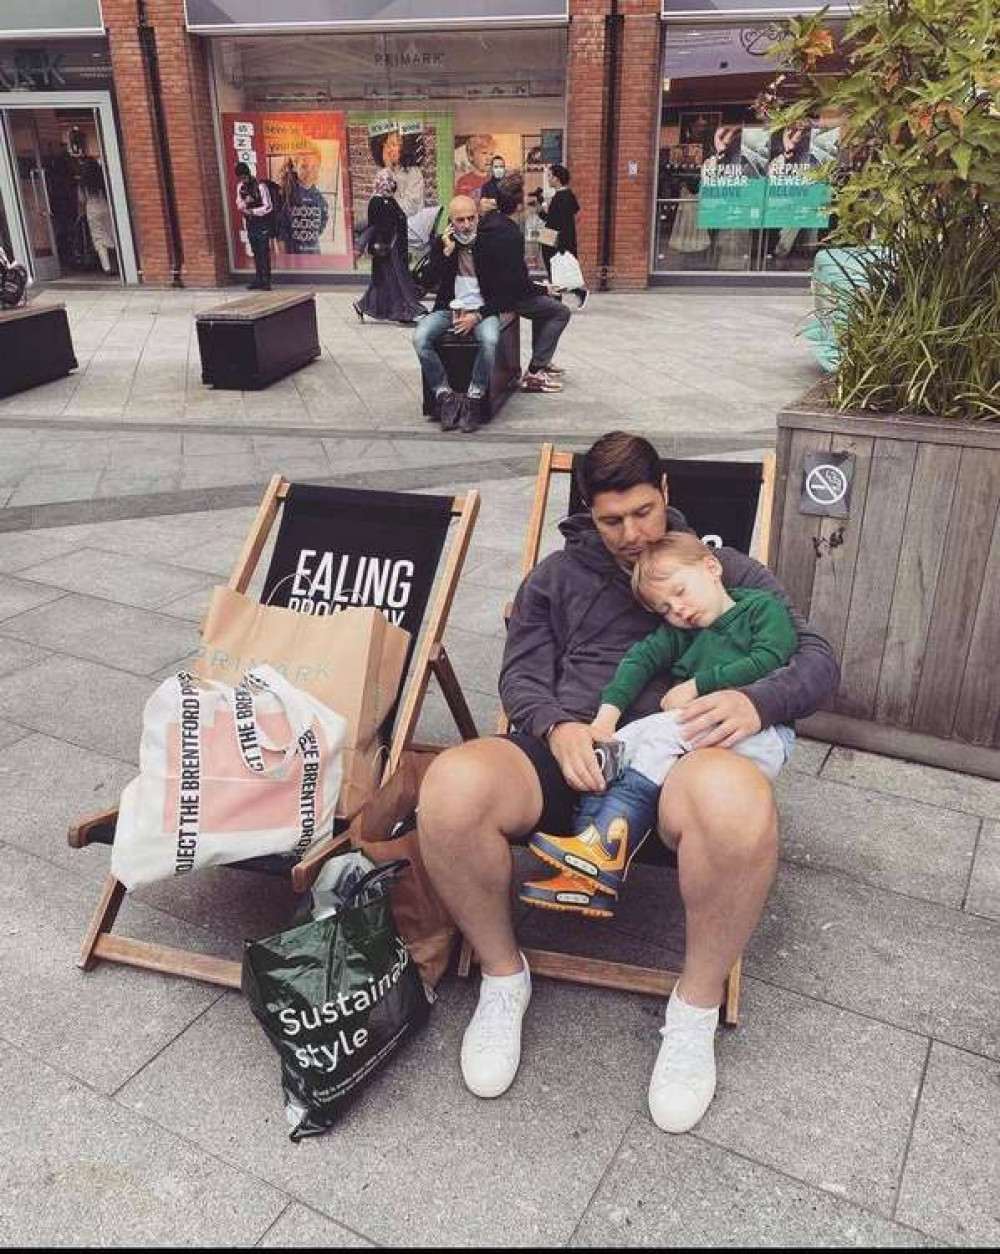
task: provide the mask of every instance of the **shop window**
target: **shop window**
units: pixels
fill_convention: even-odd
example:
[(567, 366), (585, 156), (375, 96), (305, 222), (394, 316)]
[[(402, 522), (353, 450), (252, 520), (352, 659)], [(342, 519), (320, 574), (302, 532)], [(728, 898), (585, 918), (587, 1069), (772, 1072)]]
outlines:
[[(411, 261), (423, 254), (444, 207), (457, 191), (477, 196), (497, 155), (509, 170), (523, 170), (528, 193), (544, 183), (543, 161), (561, 161), (565, 105), (565, 32), (559, 28), (538, 30), (314, 36), (307, 39), (275, 36), (213, 41), (213, 61), (230, 224), (237, 269), (251, 269), (252, 261), (235, 207), (234, 164), (241, 159), (282, 188), (284, 207), (276, 248), (275, 271), (331, 272), (368, 269), (369, 259), (358, 253), (377, 170), (387, 166), (397, 181), (396, 197), (407, 216)], [(529, 260), (537, 253), (537, 216), (525, 214), (525, 231)]]
[(829, 230), (829, 186), (810, 175), (816, 167), (839, 159), (839, 118), (819, 118), (787, 130), (771, 129), (754, 113), (753, 102), (779, 71), (768, 50), (779, 32), (776, 27), (685, 28), (668, 26), (665, 31), (663, 88), (652, 267), (655, 272), (808, 272)]

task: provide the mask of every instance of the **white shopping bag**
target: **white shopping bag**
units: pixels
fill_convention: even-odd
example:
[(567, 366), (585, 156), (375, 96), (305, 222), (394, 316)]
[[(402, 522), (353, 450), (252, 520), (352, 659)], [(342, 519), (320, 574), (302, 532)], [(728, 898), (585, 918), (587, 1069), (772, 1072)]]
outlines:
[(122, 794), (111, 861), (112, 874), (128, 888), (180, 875), (200, 867), (285, 852), (301, 857), (313, 843), (331, 833), (343, 771), (342, 751), (347, 720), (283, 678), (273, 667), (262, 665), (248, 672), (237, 687), (183, 673), (165, 680), (146, 704), (140, 748), (140, 772)]
[(577, 258), (571, 253), (563, 251), (553, 254), (551, 261), (551, 279), (554, 287), (566, 291), (585, 288), (585, 280)]

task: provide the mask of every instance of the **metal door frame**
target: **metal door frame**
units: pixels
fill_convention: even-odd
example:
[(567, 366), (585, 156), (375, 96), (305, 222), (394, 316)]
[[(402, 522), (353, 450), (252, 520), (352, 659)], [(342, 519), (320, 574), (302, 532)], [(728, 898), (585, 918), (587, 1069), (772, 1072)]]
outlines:
[(96, 117), (107, 178), (111, 211), (119, 247), (118, 256), (121, 283), (138, 284), (139, 278), (130, 222), (125, 184), (110, 91), (36, 92), (0, 93), (0, 194), (3, 198), (15, 252), (33, 271), (30, 246), (24, 221), (12, 151), (11, 138), (3, 115), (6, 110), (67, 109), (92, 109)]

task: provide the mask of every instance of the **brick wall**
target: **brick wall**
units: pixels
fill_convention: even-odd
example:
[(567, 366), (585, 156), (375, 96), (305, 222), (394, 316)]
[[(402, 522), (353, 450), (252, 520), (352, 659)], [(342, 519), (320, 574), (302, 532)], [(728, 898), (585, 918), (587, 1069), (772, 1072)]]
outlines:
[[(214, 286), (224, 281), (229, 270), (208, 84), (207, 50), (203, 43), (187, 35), (183, 25), (183, 6), (179, 0), (146, 0), (147, 17), (155, 30), (164, 108), (166, 136), (175, 188), (184, 258), (181, 274), (185, 285)], [(164, 184), (153, 128), (151, 103), (137, 31), (137, 6), (134, 0), (103, 0), (103, 11), (109, 38), (123, 146), (125, 172), (143, 282), (162, 285), (171, 281), (169, 231)]]

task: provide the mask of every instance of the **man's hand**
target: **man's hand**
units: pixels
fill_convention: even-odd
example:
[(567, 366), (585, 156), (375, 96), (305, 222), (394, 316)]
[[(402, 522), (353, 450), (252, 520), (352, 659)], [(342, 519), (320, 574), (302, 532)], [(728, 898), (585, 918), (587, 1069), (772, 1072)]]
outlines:
[(456, 333), (463, 336), (471, 333), (481, 320), (480, 315), (474, 311), (470, 311), (462, 314), (454, 321), (453, 328)]
[(678, 714), (678, 721), (686, 737), (693, 741), (695, 748), (718, 747), (729, 748), (761, 730), (760, 718), (751, 700), (743, 693), (733, 688), (698, 697), (686, 705)]
[(442, 233), (442, 245), (444, 256), (449, 257), (454, 253), (456, 246), (456, 241), (450, 227)]
[(604, 792), (606, 785), (593, 750), (594, 737), (590, 726), (582, 723), (567, 722), (558, 724), (548, 735), (548, 744), (568, 784), (578, 792)]
[(697, 686), (692, 678), (673, 687), (666, 692), (661, 700), (661, 709), (667, 711), (680, 709), (687, 705), (698, 697)]
[(495, 198), (487, 197), (480, 197), (479, 206), (480, 213), (485, 213), (495, 210), (497, 206), (497, 202)]

